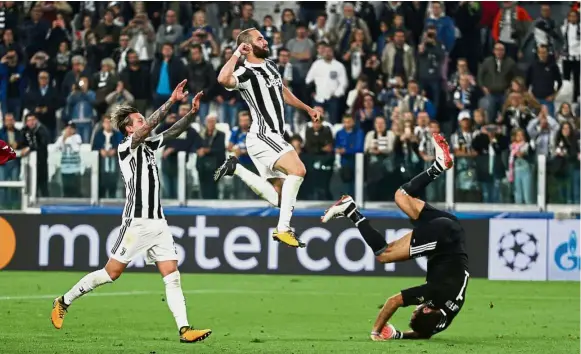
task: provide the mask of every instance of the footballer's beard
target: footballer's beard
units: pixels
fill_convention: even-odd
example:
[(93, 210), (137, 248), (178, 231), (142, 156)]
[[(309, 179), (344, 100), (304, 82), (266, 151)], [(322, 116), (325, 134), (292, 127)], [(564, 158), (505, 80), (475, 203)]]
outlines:
[(269, 50), (267, 46), (265, 50), (264, 48), (252, 44), (253, 52), (253, 53), (256, 57), (261, 59), (265, 59), (268, 57), (269, 53)]

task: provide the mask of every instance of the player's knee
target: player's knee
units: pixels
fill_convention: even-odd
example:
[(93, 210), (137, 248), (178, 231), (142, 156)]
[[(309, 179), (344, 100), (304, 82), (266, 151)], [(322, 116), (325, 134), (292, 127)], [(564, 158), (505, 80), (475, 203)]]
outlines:
[(289, 172), (289, 175), (293, 175), (304, 178), (306, 174), (306, 169), (303, 163), (301, 161), (301, 163), (294, 166), (293, 167)]
[(395, 193), (394, 200), (397, 206), (401, 208), (401, 206), (405, 201), (408, 197), (408, 196), (403, 189), (399, 188)]
[(113, 282), (114, 281), (116, 280), (121, 276), (122, 272), (122, 271), (114, 269), (109, 269), (105, 268), (105, 270)]

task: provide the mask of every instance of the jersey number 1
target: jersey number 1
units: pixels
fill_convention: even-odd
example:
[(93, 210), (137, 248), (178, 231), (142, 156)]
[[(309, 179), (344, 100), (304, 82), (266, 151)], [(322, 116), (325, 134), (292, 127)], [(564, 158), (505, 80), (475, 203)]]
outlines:
[(465, 290), (469, 276), (469, 274), (466, 270), (465, 272), (465, 277), (463, 285), (457, 297), (456, 298), (457, 301), (461, 301), (465, 298), (463, 298), (463, 294)]

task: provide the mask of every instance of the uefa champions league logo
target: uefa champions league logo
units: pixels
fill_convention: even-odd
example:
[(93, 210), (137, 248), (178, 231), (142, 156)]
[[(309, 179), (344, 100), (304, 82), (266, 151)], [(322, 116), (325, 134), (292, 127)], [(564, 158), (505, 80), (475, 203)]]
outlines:
[(568, 241), (563, 243), (558, 246), (555, 252), (554, 257), (555, 263), (560, 270), (567, 271), (571, 271), (576, 269), (580, 269), (581, 263), (578, 255), (577, 254), (577, 247), (578, 243), (577, 236), (575, 231), (571, 231)]
[(533, 265), (539, 256), (538, 247), (538, 240), (533, 234), (520, 229), (513, 229), (510, 232), (503, 234), (498, 242), (498, 257), (504, 261), (504, 265), (512, 271), (524, 272), (530, 270)]

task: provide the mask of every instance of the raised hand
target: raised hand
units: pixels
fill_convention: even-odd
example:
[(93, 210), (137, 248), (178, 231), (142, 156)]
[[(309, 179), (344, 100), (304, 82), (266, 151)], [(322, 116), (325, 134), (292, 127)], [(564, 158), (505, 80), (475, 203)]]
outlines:
[(185, 91), (184, 92), (184, 88), (187, 83), (187, 80), (183, 80), (183, 81), (179, 83), (172, 93), (170, 99), (173, 102), (178, 102), (183, 100), (189, 94), (187, 90)]

